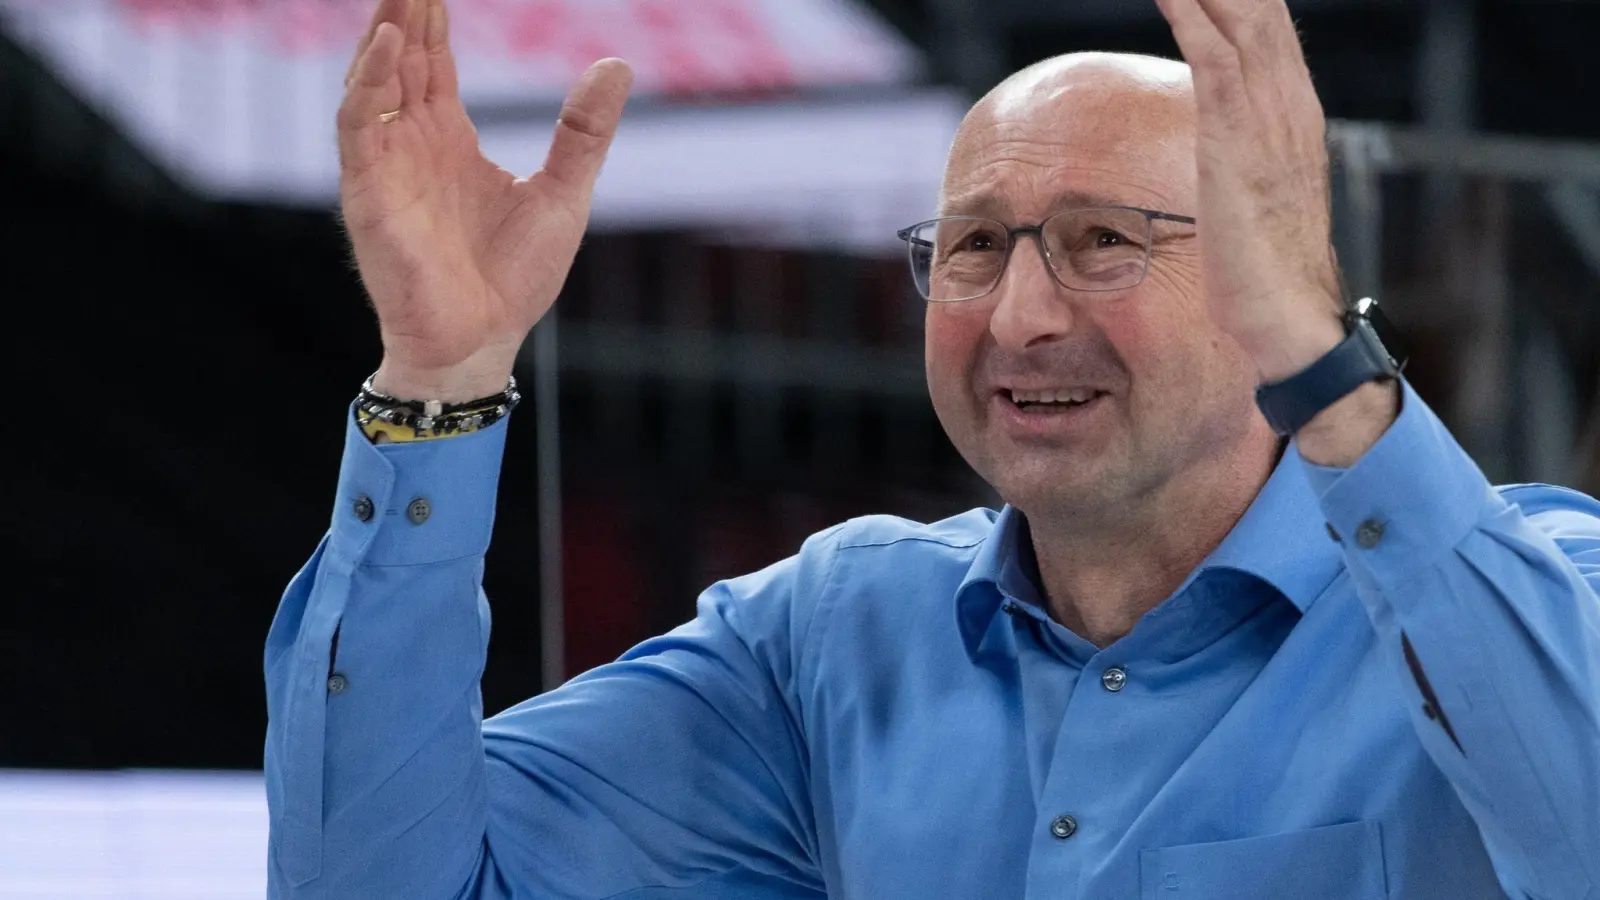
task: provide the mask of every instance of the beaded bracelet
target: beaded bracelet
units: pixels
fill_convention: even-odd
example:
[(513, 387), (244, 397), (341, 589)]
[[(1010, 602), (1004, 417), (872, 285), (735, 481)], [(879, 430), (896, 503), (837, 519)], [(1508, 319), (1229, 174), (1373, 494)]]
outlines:
[(489, 427), (508, 415), (522, 400), (513, 375), (504, 391), (494, 395), (461, 403), (449, 404), (438, 400), (420, 401), (398, 399), (374, 389), (372, 376), (365, 380), (357, 399), (358, 424), (365, 428), (379, 422), (392, 427), (381, 429), (375, 440), (393, 434), (393, 429), (410, 429), (413, 440), (453, 436)]

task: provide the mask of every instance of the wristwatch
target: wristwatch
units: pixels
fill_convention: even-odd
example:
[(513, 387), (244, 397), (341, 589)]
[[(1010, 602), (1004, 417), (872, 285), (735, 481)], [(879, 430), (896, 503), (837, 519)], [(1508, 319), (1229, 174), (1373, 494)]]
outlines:
[(1343, 315), (1347, 336), (1344, 341), (1306, 369), (1284, 380), (1261, 385), (1256, 390), (1256, 403), (1273, 429), (1281, 436), (1291, 436), (1327, 408), (1368, 382), (1398, 380), (1407, 360), (1398, 335), (1374, 299), (1364, 297)]

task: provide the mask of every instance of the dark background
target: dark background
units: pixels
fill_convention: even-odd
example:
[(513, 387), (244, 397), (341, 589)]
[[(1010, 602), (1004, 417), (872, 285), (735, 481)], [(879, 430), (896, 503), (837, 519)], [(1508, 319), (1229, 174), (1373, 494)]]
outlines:
[[(264, 718), (261, 646), (280, 593), (326, 529), (337, 471), (345, 407), (381, 352), (333, 210), (313, 214), (207, 203), (189, 196), (145, 164), (22, 52), (0, 37), (0, 297), (12, 360), (4, 536), (11, 577), (0, 606), (0, 767), (259, 767)], [(683, 449), (665, 385), (644, 380), (617, 391), (602, 375), (567, 378), (563, 402), (570, 669), (584, 669), (690, 616), (695, 595), (713, 578), (750, 570), (790, 553), (805, 534), (846, 516), (878, 511), (938, 517), (985, 499), (938, 433), (926, 400), (785, 394), (776, 449), (759, 459), (731, 451), (733, 386), (711, 386), (695, 402), (703, 439)], [(1468, 126), (1499, 132), (1600, 140), (1594, 54), (1600, 47), (1600, 9), (1585, 2), (1465, 4), (1475, 21)], [(884, 15), (933, 54), (935, 77), (976, 91), (1005, 72), (1048, 55), (1087, 48), (1177, 53), (1161, 20), (1135, 3), (973, 4), (879, 0)], [(584, 256), (625, 255), (645, 266), (696, 246), (717, 328), (739, 328), (740, 276), (754, 262), (782, 285), (770, 295), (789, 309), (822, 292), (845, 292), (869, 341), (915, 350), (921, 337), (897, 266), (814, 254), (710, 247), (697, 235), (661, 234), (594, 238)], [(1295, 3), (1315, 77), (1330, 116), (1418, 123), (1432, 115), (1418, 57), (1428, 37), (1428, 3)], [(483, 688), (491, 712), (539, 689), (532, 404), (514, 419), (486, 588), (496, 604), (495, 640)], [(1600, 363), (1600, 290), (1537, 203), (1515, 193), (1514, 282), (1547, 286), (1560, 299), (1527, 312), (1554, 324), (1585, 406), (1593, 406)], [(1396, 183), (1387, 236), (1396, 279), (1421, 279), (1448, 263), (1417, 253), (1421, 186)], [(1412, 375), (1430, 399), (1450, 396), (1450, 371), (1421, 352)], [(584, 322), (592, 260), (581, 259), (562, 316)], [(825, 429), (842, 417), (853, 421), (848, 447), (827, 450)], [(1416, 334), (1419, 349), (1447, 347), (1455, 337), (1445, 326)], [(792, 328), (793, 309), (767, 319), (775, 334)], [(1514, 454), (1503, 478), (1522, 474)]]

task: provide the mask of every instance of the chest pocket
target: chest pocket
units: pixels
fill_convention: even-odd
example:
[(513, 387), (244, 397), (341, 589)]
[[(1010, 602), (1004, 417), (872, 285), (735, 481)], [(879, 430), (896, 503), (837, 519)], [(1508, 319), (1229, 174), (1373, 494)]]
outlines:
[(1143, 850), (1141, 854), (1141, 900), (1383, 900), (1387, 888), (1380, 828), (1377, 822), (1355, 822), (1262, 837)]

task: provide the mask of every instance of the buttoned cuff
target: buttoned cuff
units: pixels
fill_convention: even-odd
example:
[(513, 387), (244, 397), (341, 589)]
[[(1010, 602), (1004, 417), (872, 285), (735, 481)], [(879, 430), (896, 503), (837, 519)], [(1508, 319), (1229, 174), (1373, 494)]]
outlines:
[(1306, 475), (1321, 504), (1328, 524), (1343, 546), (1346, 562), (1356, 580), (1379, 590), (1400, 608), (1406, 604), (1406, 592), (1398, 590), (1412, 574), (1428, 567), (1458, 545), (1479, 524), (1506, 506), (1477, 466), (1408, 382), (1402, 382), (1403, 397), (1400, 416), (1378, 442), (1349, 470), (1305, 464)]
[(374, 445), (357, 425), (353, 405), (347, 417), (345, 444), (330, 535), (330, 550), (355, 565), (384, 566), (423, 565), (485, 553), (489, 544), (508, 419), (478, 431), (445, 439), (397, 444)]

